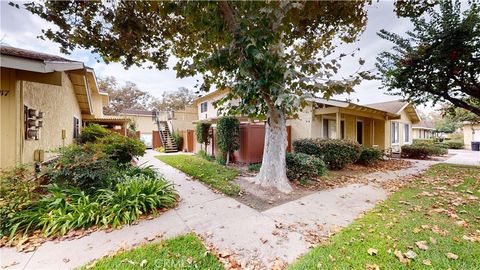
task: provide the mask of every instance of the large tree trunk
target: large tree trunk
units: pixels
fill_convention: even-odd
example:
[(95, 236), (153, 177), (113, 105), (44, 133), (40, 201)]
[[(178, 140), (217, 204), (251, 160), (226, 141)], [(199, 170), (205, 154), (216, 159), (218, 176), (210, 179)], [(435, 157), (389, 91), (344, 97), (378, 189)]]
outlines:
[(288, 193), (292, 191), (292, 188), (286, 175), (286, 158), (287, 138), (286, 119), (284, 113), (276, 108), (273, 107), (268, 114), (268, 120), (265, 129), (265, 139), (262, 165), (259, 173), (256, 178), (255, 183), (265, 187), (273, 187), (284, 193)]

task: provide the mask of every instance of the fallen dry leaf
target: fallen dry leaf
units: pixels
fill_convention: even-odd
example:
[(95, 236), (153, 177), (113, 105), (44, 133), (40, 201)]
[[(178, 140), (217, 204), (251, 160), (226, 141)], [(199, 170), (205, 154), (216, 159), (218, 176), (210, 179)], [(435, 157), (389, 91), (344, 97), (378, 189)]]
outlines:
[(380, 267), (376, 264), (366, 264), (366, 270), (380, 270)]
[(418, 256), (417, 255), (414, 251), (410, 250), (408, 250), (405, 254), (404, 252), (405, 257), (409, 259), (414, 259)]
[(142, 268), (146, 266), (148, 262), (146, 259), (142, 260), (140, 263), (140, 267), (142, 267)]
[(429, 266), (431, 266), (432, 265), (430, 260), (428, 259), (426, 259), (422, 261), (423, 264)]
[(437, 244), (437, 240), (435, 238), (431, 237), (429, 239), (432, 244)]
[(448, 256), (446, 257), (453, 260), (457, 260), (458, 259), (458, 255), (449, 252), (444, 255)]
[(424, 250), (428, 250), (428, 246), (426, 245), (426, 241), (418, 241), (414, 243), (416, 244), (416, 245), (419, 249)]
[(399, 250), (395, 250), (394, 253), (394, 254), (399, 260), (402, 264), (408, 264), (410, 261), (404, 257), (403, 253)]
[(368, 254), (372, 256), (376, 255), (378, 253), (377, 249), (371, 248), (370, 247), (367, 251)]

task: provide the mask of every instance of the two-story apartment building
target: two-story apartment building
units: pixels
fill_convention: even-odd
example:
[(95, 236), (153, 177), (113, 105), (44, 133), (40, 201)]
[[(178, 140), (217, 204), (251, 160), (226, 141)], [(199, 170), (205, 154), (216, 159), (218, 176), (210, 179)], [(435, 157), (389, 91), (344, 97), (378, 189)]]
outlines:
[[(415, 108), (407, 102), (397, 100), (393, 101), (363, 105), (355, 104), (350, 102), (317, 98), (308, 99), (308, 105), (301, 110), (296, 118), (287, 119), (291, 141), (303, 138), (335, 138), (352, 140), (369, 147), (373, 147), (392, 152), (400, 152), (402, 145), (412, 144), (412, 126), (421, 120)], [(228, 89), (221, 89), (205, 95), (197, 99), (194, 103), (197, 107), (199, 115), (199, 121), (209, 121), (213, 123), (221, 116), (213, 103), (228, 93)], [(239, 117), (241, 122), (247, 122), (259, 124), (264, 123), (244, 117)]]
[(1, 81), (0, 110), (0, 168), (5, 168), (20, 163), (43, 162), (54, 155), (49, 150), (70, 144), (79, 136), (81, 127), (89, 122), (99, 123), (118, 132), (125, 130), (126, 120), (120, 117), (103, 115), (103, 108), (108, 102), (108, 94), (99, 91), (93, 69), (86, 67), (84, 63), (53, 55), (1, 45), (0, 50)]

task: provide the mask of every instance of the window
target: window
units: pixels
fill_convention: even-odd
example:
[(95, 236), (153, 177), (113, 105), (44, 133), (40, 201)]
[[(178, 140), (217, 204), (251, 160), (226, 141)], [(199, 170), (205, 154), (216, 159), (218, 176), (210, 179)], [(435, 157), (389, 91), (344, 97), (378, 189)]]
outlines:
[(207, 102), (203, 102), (203, 104), (202, 102), (200, 106), (201, 106), (200, 110), (201, 108), (201, 113), (202, 113), (206, 112), (208, 108), (208, 104)]
[[(323, 119), (323, 138), (334, 139), (338, 138), (337, 137), (336, 128), (336, 120), (330, 119)], [(345, 125), (343, 119), (340, 123), (341, 137), (343, 140), (345, 137)]]
[(408, 124), (404, 124), (404, 140), (405, 142), (409, 142), (410, 140), (410, 125)]
[(75, 117), (73, 117), (73, 138), (78, 138), (80, 134), (80, 123), (79, 118)]
[(392, 122), (391, 125), (391, 140), (392, 144), (397, 143), (399, 143), (399, 123), (397, 122)]

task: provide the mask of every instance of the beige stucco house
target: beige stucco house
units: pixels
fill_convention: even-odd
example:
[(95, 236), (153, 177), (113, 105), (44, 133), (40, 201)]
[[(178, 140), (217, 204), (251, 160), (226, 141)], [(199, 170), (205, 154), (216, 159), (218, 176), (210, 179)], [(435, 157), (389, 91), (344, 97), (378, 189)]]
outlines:
[(414, 139), (429, 139), (434, 137), (435, 135), (435, 129), (430, 121), (425, 120), (421, 120), (418, 124), (413, 124), (412, 129), (413, 140)]
[(63, 58), (58, 56), (1, 45), (0, 48), (1, 56), (0, 60), (1, 72), (0, 119), (0, 168), (5, 168), (20, 163), (41, 162), (50, 158), (54, 155), (50, 150), (72, 143), (79, 134), (82, 126), (89, 122), (99, 123), (120, 132), (125, 129), (126, 122), (123, 118), (103, 115), (102, 107), (108, 104), (108, 94), (99, 91), (93, 69), (87, 67), (81, 62)]
[[(314, 98), (308, 100), (308, 105), (302, 110), (298, 112), (298, 117), (287, 119), (287, 126), (291, 126), (291, 137), (292, 141), (303, 138), (338, 138), (352, 140), (369, 147), (374, 147), (391, 152), (400, 152), (402, 145), (412, 144), (412, 125), (420, 122), (420, 118), (415, 108), (407, 102), (397, 100), (373, 104), (361, 105), (343, 101)], [(228, 89), (221, 89), (205, 95), (197, 99), (194, 103), (197, 107), (199, 117), (199, 121), (209, 121), (214, 123), (221, 115), (213, 103), (228, 93)], [(260, 122), (256, 120), (240, 117), (241, 122)]]
[[(183, 134), (184, 131), (194, 129), (194, 125), (193, 122), (198, 119), (196, 107), (192, 106), (187, 106), (185, 109), (176, 111), (160, 111), (140, 110), (130, 109), (122, 111), (120, 115), (127, 119), (130, 123), (134, 125), (137, 132), (139, 132), (140, 139), (145, 143), (148, 148), (155, 148), (164, 143), (169, 144), (168, 140), (172, 140), (170, 134), (174, 133)], [(164, 137), (167, 140), (163, 143), (162, 138), (157, 138), (154, 136), (161, 136), (158, 133), (159, 129), (168, 129)]]
[(472, 147), (471, 143), (474, 142), (480, 142), (480, 122), (464, 122), (463, 125), (464, 144), (466, 149), (471, 149)]

